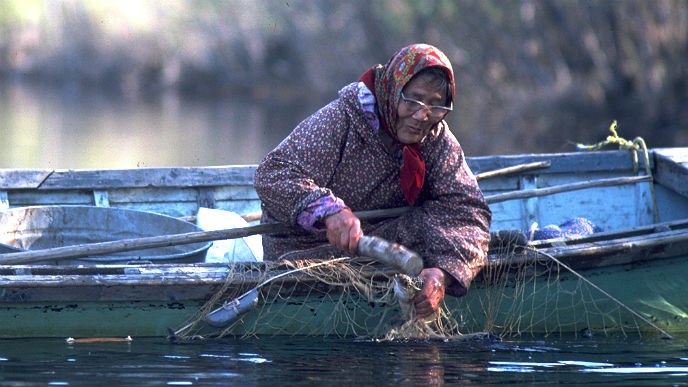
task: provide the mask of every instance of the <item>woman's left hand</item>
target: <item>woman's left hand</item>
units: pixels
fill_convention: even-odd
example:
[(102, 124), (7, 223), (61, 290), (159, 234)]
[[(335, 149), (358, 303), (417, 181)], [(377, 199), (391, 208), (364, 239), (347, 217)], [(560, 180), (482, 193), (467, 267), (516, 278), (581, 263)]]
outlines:
[(446, 284), (451, 277), (441, 269), (437, 268), (424, 268), (418, 276), (423, 282), (423, 287), (416, 295), (413, 300), (416, 316), (419, 318), (424, 318), (432, 316), (439, 308), (441, 303), (445, 296)]

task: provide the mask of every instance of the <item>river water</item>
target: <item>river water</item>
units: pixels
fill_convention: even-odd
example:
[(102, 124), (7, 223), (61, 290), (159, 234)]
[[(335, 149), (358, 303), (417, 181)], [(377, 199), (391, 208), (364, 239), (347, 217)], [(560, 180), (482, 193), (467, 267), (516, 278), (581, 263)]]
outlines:
[(67, 344), (63, 339), (0, 340), (0, 386), (95, 386), (99, 385), (138, 386), (419, 386), (460, 385), (535, 385), (688, 386), (688, 336), (668, 341), (657, 338), (554, 338), (489, 341), (413, 342), (379, 342), (342, 339), (274, 337), (249, 338), (183, 343), (171, 343), (163, 338), (135, 339), (128, 343)]
[(58, 89), (36, 85), (6, 83), (0, 85), (0, 130), (2, 145), (0, 156), (0, 168), (88, 169), (253, 164), (259, 162), (264, 155), (276, 145), (305, 117), (335, 95), (288, 101), (280, 99), (258, 101), (237, 97), (224, 99), (188, 100), (173, 94), (129, 100), (92, 91), (66, 88)]
[[(187, 99), (173, 93), (147, 97), (125, 98), (87, 89), (72, 87), (55, 88), (49, 85), (0, 82), (0, 168), (81, 169), (88, 169), (256, 164), (272, 149), (303, 119), (336, 97), (336, 90), (327, 95), (316, 95), (287, 99), (281, 97), (253, 99), (240, 95), (218, 99)], [(470, 144), (481, 135), (480, 131), (466, 132), (466, 137), (459, 136), (467, 156), (479, 156)], [(457, 113), (448, 117), (451, 127), (458, 128), (454, 121), (461, 120)]]

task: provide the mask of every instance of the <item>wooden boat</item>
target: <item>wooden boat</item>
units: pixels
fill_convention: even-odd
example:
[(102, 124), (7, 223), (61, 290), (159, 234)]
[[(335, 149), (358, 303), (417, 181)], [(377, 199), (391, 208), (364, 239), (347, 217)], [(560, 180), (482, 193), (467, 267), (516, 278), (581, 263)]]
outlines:
[[(688, 297), (683, 296), (688, 284), (688, 183), (688, 148), (665, 148), (641, 152), (623, 150), (549, 154), (475, 157), (468, 160), (491, 204), (495, 241), (490, 253), (490, 262), (476, 279), (465, 298), (446, 298), (443, 320), (452, 322), (447, 330), (465, 333), (487, 331), (502, 335), (575, 333), (655, 333), (666, 335), (688, 331)], [(166, 336), (171, 331), (184, 338), (193, 334), (252, 335), (297, 335), (384, 336), (404, 322), (401, 306), (390, 290), (396, 271), (361, 258), (341, 258), (341, 262), (269, 263), (259, 262), (131, 262), (125, 263), (43, 262), (15, 263), (17, 253), (0, 253), (0, 337), (115, 337)], [(33, 206), (92, 206), (151, 212), (192, 221), (202, 207), (246, 215), (260, 210), (260, 204), (251, 184), (255, 166), (220, 166), (216, 167), (148, 168), (117, 170), (46, 170), (0, 169), (0, 208), (11, 209)], [(527, 240), (535, 231), (581, 217), (595, 224), (597, 231), (587, 235), (571, 235), (543, 240)], [(227, 301), (240, 301), (252, 297), (246, 313), (221, 327), (212, 327), (205, 321), (212, 312), (240, 312), (238, 303), (223, 305)], [(516, 243), (497, 239), (518, 236)]]

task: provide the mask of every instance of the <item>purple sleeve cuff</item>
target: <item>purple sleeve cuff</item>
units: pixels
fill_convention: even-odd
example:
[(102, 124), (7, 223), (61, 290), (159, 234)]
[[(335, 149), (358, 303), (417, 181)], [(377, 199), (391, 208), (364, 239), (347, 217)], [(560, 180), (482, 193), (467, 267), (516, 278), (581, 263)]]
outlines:
[(317, 233), (322, 232), (325, 230), (320, 221), (328, 216), (336, 213), (347, 207), (342, 200), (331, 194), (322, 197), (308, 204), (305, 209), (301, 212), (297, 218), (297, 223), (308, 231)]

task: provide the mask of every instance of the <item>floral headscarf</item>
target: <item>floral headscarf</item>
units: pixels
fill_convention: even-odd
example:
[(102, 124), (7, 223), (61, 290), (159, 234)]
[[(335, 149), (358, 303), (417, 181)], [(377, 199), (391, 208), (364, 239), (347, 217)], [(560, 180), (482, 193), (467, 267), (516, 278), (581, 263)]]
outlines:
[[(450, 86), (450, 93), (447, 97), (451, 101), (455, 93), (455, 86), (453, 70), (449, 59), (438, 48), (425, 44), (413, 44), (400, 49), (384, 66), (378, 65), (373, 67), (363, 74), (361, 79), (369, 89), (374, 91), (381, 126), (392, 139), (399, 141), (394, 130), (397, 123), (398, 115), (397, 108), (400, 101), (403, 88), (418, 72), (429, 67), (440, 67), (444, 69), (447, 75)], [(401, 187), (407, 201), (410, 205), (414, 204), (420, 193), (424, 181), (425, 169), (425, 164), (420, 153), (419, 144), (403, 144), (403, 163), (400, 173)]]

